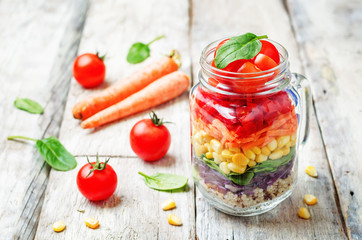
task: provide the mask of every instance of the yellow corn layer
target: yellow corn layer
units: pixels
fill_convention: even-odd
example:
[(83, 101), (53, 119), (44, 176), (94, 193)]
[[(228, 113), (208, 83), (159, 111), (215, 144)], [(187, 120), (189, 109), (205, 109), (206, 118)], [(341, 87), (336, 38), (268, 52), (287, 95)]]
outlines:
[(169, 224), (173, 225), (178, 226), (182, 225), (182, 222), (180, 218), (173, 214), (169, 214), (171, 215), (168, 215), (167, 219)]
[(52, 224), (52, 226), (54, 231), (57, 232), (62, 232), (66, 227), (65, 223), (62, 221), (58, 221)]
[(219, 165), (220, 169), (227, 175), (231, 172), (240, 173), (244, 173), (247, 166), (254, 167), (257, 163), (261, 163), (269, 159), (273, 160), (278, 159), (289, 154), (291, 147), (295, 146), (296, 142), (296, 135), (288, 136), (281, 136), (276, 138), (265, 146), (261, 147), (256, 146), (249, 150), (245, 151), (238, 147), (228, 148), (224, 148), (221, 142), (202, 131), (193, 130), (192, 142), (195, 155), (199, 157), (204, 154), (209, 159), (214, 159), (214, 162)]
[(316, 168), (313, 166), (308, 166), (305, 170), (308, 175), (312, 177), (316, 177), (318, 176)]
[(167, 200), (162, 203), (162, 209), (165, 211), (170, 210), (176, 207), (175, 201), (173, 199), (169, 199)]
[(301, 207), (298, 212), (299, 217), (304, 219), (308, 219), (310, 218), (310, 214), (307, 208), (303, 207)]
[(99, 221), (96, 219), (92, 218), (88, 218), (84, 221), (86, 225), (86, 226), (92, 229), (95, 229), (99, 227)]
[(306, 194), (304, 197), (304, 200), (307, 205), (315, 205), (317, 203), (317, 199), (314, 195), (310, 194)]

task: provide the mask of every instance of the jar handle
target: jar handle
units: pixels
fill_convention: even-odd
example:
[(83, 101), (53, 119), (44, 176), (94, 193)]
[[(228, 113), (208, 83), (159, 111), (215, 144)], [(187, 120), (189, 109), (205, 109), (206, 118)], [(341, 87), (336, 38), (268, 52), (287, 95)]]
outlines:
[(301, 126), (302, 126), (300, 134), (301, 134), (299, 139), (301, 144), (305, 144), (306, 141), (309, 135), (310, 117), (310, 110), (312, 102), (312, 98), (310, 84), (307, 78), (302, 75), (297, 73), (293, 73), (292, 75), (293, 75), (292, 85), (297, 91), (300, 96), (301, 104)]

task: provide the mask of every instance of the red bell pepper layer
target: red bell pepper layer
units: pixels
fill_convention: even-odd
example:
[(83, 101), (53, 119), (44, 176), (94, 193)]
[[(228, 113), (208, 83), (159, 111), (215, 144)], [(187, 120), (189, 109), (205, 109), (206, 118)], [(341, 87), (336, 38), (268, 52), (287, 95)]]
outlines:
[(293, 105), (286, 92), (279, 92), (267, 97), (251, 99), (231, 99), (222, 95), (210, 94), (201, 88), (195, 94), (195, 101), (192, 106), (193, 110), (192, 120), (195, 128), (204, 130), (208, 134), (213, 137), (220, 140), (226, 147), (240, 147), (245, 151), (256, 146), (260, 147), (264, 146), (279, 136), (291, 135), (296, 133), (297, 129), (297, 116)]

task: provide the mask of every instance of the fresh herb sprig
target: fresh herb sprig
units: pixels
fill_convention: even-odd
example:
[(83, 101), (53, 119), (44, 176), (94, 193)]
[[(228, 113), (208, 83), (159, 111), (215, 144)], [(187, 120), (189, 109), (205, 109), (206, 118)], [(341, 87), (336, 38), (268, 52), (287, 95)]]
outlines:
[(157, 41), (165, 37), (166, 36), (162, 35), (154, 39), (148, 43), (146, 44), (141, 42), (137, 42), (133, 44), (129, 50), (127, 57), (127, 62), (131, 63), (132, 64), (136, 64), (142, 62), (150, 56), (150, 50), (149, 46), (156, 41)]
[(220, 69), (226, 68), (228, 64), (237, 60), (244, 59), (251, 59), (257, 55), (260, 52), (262, 45), (259, 39), (267, 38), (267, 35), (258, 36), (252, 33), (248, 33), (238, 36), (232, 37), (219, 48), (216, 53), (215, 60), (215, 66)]
[(181, 189), (185, 187), (188, 181), (188, 178), (179, 175), (164, 173), (157, 173), (153, 175), (149, 176), (141, 172), (137, 172), (139, 174), (145, 178), (145, 184), (149, 187), (156, 190), (166, 191), (175, 190)]
[(43, 111), (43, 107), (40, 104), (33, 100), (26, 98), (16, 98), (16, 100), (14, 102), (15, 107), (21, 110), (34, 114), (42, 114), (44, 110)]
[(56, 137), (51, 136), (47, 138), (41, 139), (40, 140), (22, 136), (10, 136), (6, 139), (11, 140), (15, 140), (20, 139), (32, 141), (36, 142), (35, 146), (41, 155), (50, 166), (55, 169), (61, 171), (68, 171), (73, 169), (78, 165), (73, 155), (69, 153)]

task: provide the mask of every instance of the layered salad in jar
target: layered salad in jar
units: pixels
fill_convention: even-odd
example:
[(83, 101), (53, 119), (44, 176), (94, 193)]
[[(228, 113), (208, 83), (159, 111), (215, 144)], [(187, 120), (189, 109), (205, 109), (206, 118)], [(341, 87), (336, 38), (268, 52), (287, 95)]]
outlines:
[[(289, 196), (294, 185), (296, 177), (295, 170), (298, 121), (295, 96), (286, 86), (283, 82), (288, 81), (289, 66), (286, 71), (278, 67), (286, 61), (287, 56), (283, 56), (270, 40), (258, 39), (260, 46), (255, 55), (249, 58), (235, 60), (223, 65), (218, 60), (219, 49), (223, 58), (223, 47), (234, 38), (230, 38), (220, 42), (216, 48), (204, 53), (204, 64), (208, 64), (207, 77), (200, 76), (201, 84), (196, 85), (191, 93), (190, 99), (191, 117), (191, 140), (193, 152), (193, 176), (196, 184), (200, 190), (217, 208), (234, 215), (252, 215), (257, 214), (256, 209), (277, 199)], [(243, 209), (255, 208), (248, 213), (243, 214)], [(223, 70), (217, 73), (217, 69)]]

